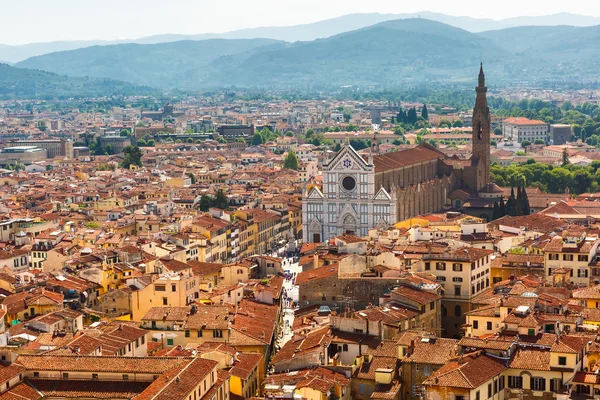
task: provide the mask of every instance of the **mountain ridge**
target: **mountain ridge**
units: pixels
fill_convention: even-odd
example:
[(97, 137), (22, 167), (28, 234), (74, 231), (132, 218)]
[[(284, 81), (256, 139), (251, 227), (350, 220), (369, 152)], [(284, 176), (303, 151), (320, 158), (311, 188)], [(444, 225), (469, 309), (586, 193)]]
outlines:
[(563, 84), (597, 82), (595, 66), (600, 64), (600, 56), (595, 45), (600, 39), (600, 26), (584, 27), (518, 27), (475, 34), (440, 22), (420, 18), (393, 20), (312, 41), (290, 43), (265, 39), (211, 39), (203, 41), (184, 41), (150, 45), (128, 44), (93, 47), (39, 56), (18, 63), (16, 67), (43, 70), (63, 75), (121, 80), (163, 89), (203, 90), (227, 87), (292, 88), (314, 87), (329, 89), (344, 86), (393, 87), (412, 86), (424, 83), (462, 84), (472, 81), (472, 66), (484, 62), (498, 85), (546, 82)]
[(129, 43), (146, 44), (157, 44), (176, 41), (189, 40), (203, 40), (220, 38), (229, 39), (249, 39), (264, 38), (291, 42), (302, 41), (309, 41), (333, 36), (340, 33), (351, 31), (391, 20), (416, 18), (420, 17), (441, 22), (476, 33), (485, 31), (502, 29), (517, 26), (538, 25), (560, 25), (583, 26), (600, 25), (600, 18), (577, 14), (564, 13), (552, 14), (544, 16), (524, 16), (497, 20), (464, 16), (453, 16), (441, 13), (424, 11), (415, 13), (387, 14), (373, 13), (351, 14), (310, 23), (287, 26), (271, 26), (241, 29), (222, 33), (206, 33), (193, 35), (177, 34), (160, 34), (133, 39), (113, 40), (65, 41), (32, 43), (18, 46), (12, 46), (0, 44), (0, 59), (7, 62), (16, 63), (32, 57), (59, 51), (73, 50), (98, 45), (109, 45)]

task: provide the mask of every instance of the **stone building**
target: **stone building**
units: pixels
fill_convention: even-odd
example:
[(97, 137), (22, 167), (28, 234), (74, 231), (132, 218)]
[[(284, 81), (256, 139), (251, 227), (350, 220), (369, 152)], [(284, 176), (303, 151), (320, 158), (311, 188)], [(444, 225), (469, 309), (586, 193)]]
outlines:
[(73, 142), (62, 139), (43, 139), (39, 140), (24, 140), (7, 142), (6, 147), (36, 146), (36, 147), (47, 150), (47, 158), (64, 157), (71, 159), (74, 157), (73, 148)]
[(354, 150), (347, 139), (345, 145), (323, 168), (323, 183), (321, 187), (314, 186), (303, 193), (303, 238), (305, 242), (320, 242), (350, 232), (360, 236), (366, 236), (370, 228), (383, 228), (398, 221), (452, 207), (460, 209), (467, 203), (468, 212), (489, 219), (493, 203), (503, 194), (490, 182), (490, 141), (491, 119), (486, 97), (485, 77), (481, 66), (476, 91), (476, 100), (473, 112), (472, 144), (473, 150), (470, 160), (449, 158), (443, 153), (426, 143), (386, 154), (377, 154), (378, 144), (374, 143), (366, 160)]
[(512, 117), (504, 120), (503, 125), (503, 135), (505, 140), (508, 141), (521, 143), (524, 141), (528, 141), (532, 143), (538, 139), (544, 140), (545, 143), (548, 138), (548, 124), (543, 121), (537, 120), (533, 120), (523, 117)]

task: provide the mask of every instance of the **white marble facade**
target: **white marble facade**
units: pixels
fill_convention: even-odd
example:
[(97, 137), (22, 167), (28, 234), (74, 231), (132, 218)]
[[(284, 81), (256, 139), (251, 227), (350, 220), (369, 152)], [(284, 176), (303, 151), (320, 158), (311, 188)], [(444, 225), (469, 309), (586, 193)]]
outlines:
[(303, 242), (321, 242), (343, 234), (351, 232), (358, 236), (366, 236), (369, 229), (376, 227), (384, 228), (396, 222), (396, 205), (395, 193), (389, 194), (383, 187), (375, 189), (375, 169), (371, 156), (367, 162), (347, 143), (323, 169), (323, 180), (322, 191), (316, 186), (303, 194)]

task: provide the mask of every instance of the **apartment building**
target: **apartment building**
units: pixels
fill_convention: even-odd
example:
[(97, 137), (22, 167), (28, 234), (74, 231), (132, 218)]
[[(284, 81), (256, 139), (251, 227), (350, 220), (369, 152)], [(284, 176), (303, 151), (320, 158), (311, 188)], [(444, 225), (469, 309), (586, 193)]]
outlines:
[(471, 299), (490, 287), (490, 257), (493, 253), (493, 250), (466, 247), (437, 254), (425, 254), (422, 261), (415, 267), (417, 272), (429, 273), (435, 276), (439, 284), (446, 290), (442, 300), (441, 311), (444, 322), (443, 328), (446, 336), (459, 337), (462, 333), (461, 328), (465, 321), (464, 313), (472, 309)]
[(546, 142), (548, 138), (548, 124), (543, 121), (537, 120), (533, 120), (523, 117), (512, 117), (504, 120), (503, 125), (503, 132), (504, 140), (508, 141), (521, 143), (524, 141), (528, 141), (532, 143), (537, 139), (540, 139)]

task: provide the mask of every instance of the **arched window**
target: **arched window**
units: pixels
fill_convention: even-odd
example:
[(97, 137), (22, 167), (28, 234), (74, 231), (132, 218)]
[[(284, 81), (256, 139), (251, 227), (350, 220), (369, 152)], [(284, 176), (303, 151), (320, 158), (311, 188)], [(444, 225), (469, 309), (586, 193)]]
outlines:
[(458, 317), (462, 315), (462, 311), (460, 305), (456, 305), (455, 308), (455, 316)]

